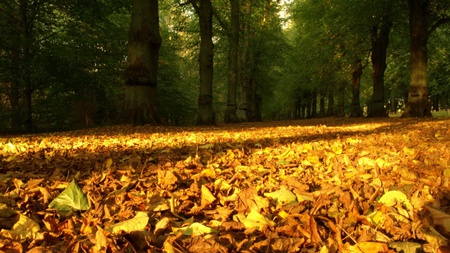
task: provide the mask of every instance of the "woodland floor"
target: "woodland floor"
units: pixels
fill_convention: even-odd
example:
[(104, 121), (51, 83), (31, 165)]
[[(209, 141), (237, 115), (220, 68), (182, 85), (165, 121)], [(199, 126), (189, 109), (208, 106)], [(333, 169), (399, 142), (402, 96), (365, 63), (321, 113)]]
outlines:
[(146, 126), (142, 127), (118, 126), (48, 134), (0, 137), (0, 251), (9, 252), (319, 252), (450, 252), (447, 246), (450, 235), (450, 127), (450, 119), (354, 119), (327, 118), (323, 119), (240, 124), (211, 127), (176, 127)]

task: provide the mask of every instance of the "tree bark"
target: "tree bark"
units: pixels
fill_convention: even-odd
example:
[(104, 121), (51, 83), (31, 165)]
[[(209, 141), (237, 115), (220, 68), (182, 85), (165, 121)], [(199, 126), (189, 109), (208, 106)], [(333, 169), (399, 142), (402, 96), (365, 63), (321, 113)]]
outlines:
[(157, 81), (159, 53), (162, 41), (159, 30), (158, 0), (133, 0), (132, 7), (132, 14), (129, 32), (128, 53), (128, 63), (125, 72), (125, 78), (126, 90), (125, 99), (127, 106), (128, 120), (135, 125), (141, 125), (151, 123), (162, 123), (157, 111), (156, 103), (157, 95)]
[(371, 37), (372, 53), (371, 57), (373, 69), (372, 75), (373, 85), (373, 94), (371, 104), (371, 108), (368, 113), (368, 117), (387, 117), (388, 115), (384, 106), (384, 74), (387, 66), (386, 61), (387, 50), (389, 43), (389, 36), (390, 30), (392, 26), (392, 22), (389, 16), (385, 15), (381, 21), (381, 23), (373, 26), (371, 33)]
[(312, 118), (316, 118), (317, 116), (317, 95), (318, 97), (317, 89), (314, 89), (312, 92), (312, 102), (311, 111), (312, 109), (311, 116)]
[(319, 106), (319, 117), (324, 117), (326, 115), (325, 112), (325, 97), (323, 93), (323, 92), (320, 93)]
[(331, 90), (328, 90), (328, 101), (327, 116), (333, 116), (335, 115), (334, 111), (335, 113), (334, 102), (334, 95)]
[(363, 117), (363, 113), (360, 102), (360, 87), (361, 77), (363, 72), (363, 68), (361, 63), (361, 59), (359, 59), (353, 64), (352, 81), (352, 97), (351, 112), (350, 117), (356, 118), (357, 117)]
[(346, 84), (345, 82), (341, 82), (339, 83), (338, 94), (338, 99), (335, 112), (337, 117), (345, 117), (345, 88)]
[[(250, 56), (250, 25), (247, 19), (242, 26), (243, 28), (243, 39), (241, 55), (239, 73), (239, 88), (238, 107), (237, 114), (239, 121), (246, 122), (249, 120), (250, 101), (251, 91), (251, 72), (249, 64)], [(245, 7), (245, 16), (250, 17), (252, 13), (252, 4), (251, 0), (246, 0), (244, 5)]]
[(431, 105), (428, 99), (427, 66), (427, 43), (429, 35), (427, 31), (426, 20), (426, 7), (423, 5), (421, 0), (409, 0), (409, 11), (410, 47), (410, 84), (407, 104), (401, 117), (431, 117)]
[(213, 49), (214, 47), (212, 39), (213, 34), (212, 21), (213, 10), (211, 0), (200, 0), (198, 12), (200, 25), (200, 38), (201, 36), (199, 61), (200, 65), (199, 76), (200, 74), (200, 90), (198, 102), (197, 124), (202, 125), (210, 125), (215, 124), (215, 117), (213, 109), (213, 95), (212, 91), (213, 77)]
[(237, 108), (237, 97), (238, 71), (238, 63), (239, 33), (239, 15), (240, 17), (239, 8), (239, 0), (230, 0), (231, 10), (231, 23), (230, 32), (228, 37), (229, 41), (228, 64), (229, 69), (228, 72), (228, 88), (227, 107), (224, 119), (225, 123), (229, 123), (238, 122), (238, 118), (236, 114)]

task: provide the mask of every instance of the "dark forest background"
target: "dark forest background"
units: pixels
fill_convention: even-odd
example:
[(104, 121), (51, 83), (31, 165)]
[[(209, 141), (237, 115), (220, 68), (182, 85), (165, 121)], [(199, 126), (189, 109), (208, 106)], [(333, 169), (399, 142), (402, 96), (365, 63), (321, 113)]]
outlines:
[[(196, 1), (160, 0), (158, 8), (159, 32), (161, 40), (158, 59), (157, 92), (155, 99), (159, 123), (170, 125), (189, 125), (306, 118), (332, 116), (345, 117), (386, 117), (390, 114), (408, 117), (424, 117), (449, 108), (450, 80), (450, 0), (357, 1), (317, 0), (292, 1), (288, 2), (265, 0), (204, 0)], [(156, 0), (115, 1), (107, 0), (3, 0), (0, 4), (0, 132), (22, 132), (55, 131), (114, 124), (131, 123), (126, 96), (127, 77), (125, 73), (130, 55), (129, 46), (132, 15), (140, 4)], [(203, 110), (205, 79), (199, 79), (205, 69), (200, 69), (202, 40), (206, 37), (201, 25), (209, 26), (207, 16), (211, 16), (213, 61), (211, 112)], [(207, 6), (211, 11), (206, 16), (202, 16)], [(199, 115), (212, 115), (199, 121)]]

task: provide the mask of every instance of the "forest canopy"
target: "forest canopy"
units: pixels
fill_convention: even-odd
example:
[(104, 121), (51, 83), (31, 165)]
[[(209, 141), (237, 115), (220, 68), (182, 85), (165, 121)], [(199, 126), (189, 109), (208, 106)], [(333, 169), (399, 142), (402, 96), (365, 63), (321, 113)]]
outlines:
[(435, 111), (449, 109), (450, 79), (450, 0), (355, 1), (318, 0), (289, 1), (213, 0), (172, 0), (94, 1), (72, 0), (62, 2), (54, 0), (5, 0), (0, 3), (0, 132), (29, 132), (62, 130), (123, 123), (183, 125), (229, 123), (253, 121), (309, 118), (330, 116), (345, 117), (386, 117), (393, 114), (405, 117), (428, 117)]

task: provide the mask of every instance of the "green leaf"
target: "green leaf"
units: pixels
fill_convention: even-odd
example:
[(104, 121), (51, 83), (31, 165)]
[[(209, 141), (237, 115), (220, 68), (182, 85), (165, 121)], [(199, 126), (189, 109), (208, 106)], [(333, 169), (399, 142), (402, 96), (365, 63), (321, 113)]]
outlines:
[(50, 208), (55, 209), (61, 212), (67, 212), (73, 210), (88, 210), (90, 206), (89, 205), (86, 195), (82, 191), (80, 187), (74, 179), (66, 189), (57, 196), (48, 206)]
[(134, 218), (115, 224), (105, 229), (107, 231), (114, 234), (118, 234), (121, 231), (128, 233), (135, 231), (144, 230), (146, 226), (148, 223), (149, 218), (146, 212), (138, 212)]

